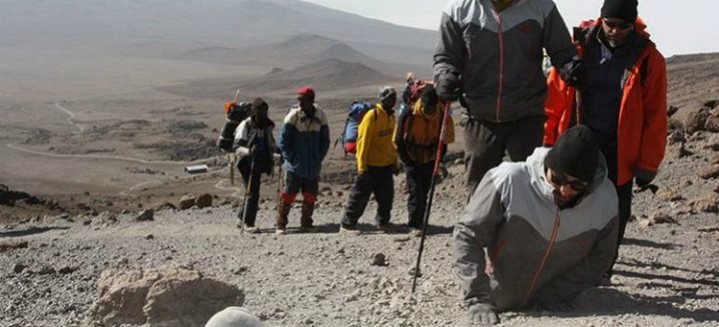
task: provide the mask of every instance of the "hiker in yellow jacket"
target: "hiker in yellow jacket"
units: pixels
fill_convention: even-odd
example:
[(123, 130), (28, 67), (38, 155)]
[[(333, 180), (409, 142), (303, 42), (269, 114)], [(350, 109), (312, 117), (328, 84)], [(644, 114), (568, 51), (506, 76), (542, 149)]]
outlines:
[(375, 221), (379, 228), (386, 231), (390, 228), (391, 209), (394, 195), (394, 186), (393, 175), (398, 173), (397, 153), (392, 141), (395, 126), (394, 107), (397, 101), (397, 93), (392, 87), (384, 87), (380, 92), (380, 102), (365, 114), (358, 128), (357, 149), (356, 155), (358, 175), (352, 188), (341, 224), (340, 232), (346, 234), (357, 235), (361, 233), (357, 228), (357, 222), (364, 212), (371, 194), (374, 194), (378, 205)]
[[(422, 89), (414, 92), (421, 92), (420, 101), (416, 101), (411, 110), (405, 110), (398, 119), (398, 126), (395, 132), (394, 141), (400, 158), (404, 164), (407, 177), (407, 183), (409, 196), (407, 205), (408, 213), (408, 226), (413, 234), (419, 236), (421, 232), (423, 225), (428, 193), (430, 189), (435, 158), (439, 141), (444, 110), (444, 104), (440, 102), (437, 93), (432, 85), (427, 85)], [(452, 117), (448, 115), (446, 138), (442, 148), (441, 156), (444, 157), (447, 151), (447, 144), (454, 143), (454, 126)]]

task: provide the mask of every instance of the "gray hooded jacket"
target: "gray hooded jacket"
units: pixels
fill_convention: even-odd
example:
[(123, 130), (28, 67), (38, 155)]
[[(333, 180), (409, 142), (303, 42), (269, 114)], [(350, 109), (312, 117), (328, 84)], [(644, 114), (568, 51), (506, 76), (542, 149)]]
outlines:
[[(544, 171), (544, 160), (549, 148), (537, 148), (526, 162), (504, 163), (488, 172), (476, 190), (461, 221), (455, 225), (454, 232), (455, 272), (460, 280), (466, 303), (487, 303), (499, 310), (523, 308), (539, 293), (570, 302), (583, 291), (599, 282), (612, 262), (616, 246), (618, 205), (614, 188), (606, 176), (606, 164), (603, 159), (588, 193), (573, 207), (561, 210), (554, 203), (553, 188), (546, 179)], [(489, 261), (484, 260), (486, 247)]]
[(439, 30), (440, 34), (434, 57), (434, 67), (435, 81), (443, 80), (446, 74), (454, 74), (461, 76), (470, 116), (474, 118), (498, 122), (545, 115), (543, 111), (547, 91), (546, 80), (542, 70), (543, 47), (547, 52), (554, 67), (561, 67), (576, 55), (576, 49), (573, 45), (565, 23), (552, 0), (515, 0), (514, 4), (497, 15), (490, 0), (451, 0), (444, 9)]

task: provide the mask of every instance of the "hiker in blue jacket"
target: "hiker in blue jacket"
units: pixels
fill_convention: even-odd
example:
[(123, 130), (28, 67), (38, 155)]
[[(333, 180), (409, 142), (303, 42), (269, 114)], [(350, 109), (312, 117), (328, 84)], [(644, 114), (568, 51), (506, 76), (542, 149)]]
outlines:
[(309, 231), (313, 226), (312, 216), (317, 198), (319, 187), (319, 179), (322, 163), (328, 151), (330, 143), (328, 122), (325, 113), (314, 104), (315, 98), (315, 91), (310, 87), (303, 87), (298, 90), (298, 106), (292, 108), (286, 117), (280, 133), (278, 146), (282, 153), (284, 160), (283, 167), (285, 171), (284, 182), (276, 223), (276, 233), (281, 235), (285, 232), (291, 207), (297, 195), (301, 190), (303, 197), (300, 226), (300, 231)]

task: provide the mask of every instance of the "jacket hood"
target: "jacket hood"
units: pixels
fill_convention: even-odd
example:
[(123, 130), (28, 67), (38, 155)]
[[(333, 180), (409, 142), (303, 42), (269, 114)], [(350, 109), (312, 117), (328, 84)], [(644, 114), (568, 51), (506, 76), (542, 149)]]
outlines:
[[(551, 148), (545, 147), (539, 147), (528, 157), (526, 161), (531, 183), (534, 190), (550, 201), (554, 201), (553, 188), (549, 183), (546, 178), (544, 161), (547, 154)], [(600, 152), (598, 167), (588, 192), (584, 196), (593, 192), (602, 184), (607, 175), (607, 164), (604, 157)]]

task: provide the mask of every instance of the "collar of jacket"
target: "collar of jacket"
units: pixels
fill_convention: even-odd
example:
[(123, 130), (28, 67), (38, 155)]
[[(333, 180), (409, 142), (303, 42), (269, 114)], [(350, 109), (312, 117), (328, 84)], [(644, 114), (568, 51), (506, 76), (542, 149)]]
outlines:
[(318, 109), (316, 105), (313, 105), (314, 114), (311, 117), (307, 115), (305, 111), (300, 108), (302, 107), (297, 107), (300, 109), (298, 114), (300, 121), (313, 120), (320, 121), (317, 114)]
[[(553, 187), (546, 178), (544, 160), (550, 148), (544, 147), (539, 147), (527, 158), (526, 162), (530, 177), (530, 182), (534, 191), (547, 201), (554, 203)], [(593, 180), (589, 189), (583, 196), (583, 197), (576, 202), (575, 206), (577, 205), (596, 190), (603, 182), (607, 175), (607, 165), (604, 157), (600, 152), (599, 160), (599, 164)]]
[(394, 114), (394, 110), (392, 109), (388, 110), (384, 108), (383, 107), (381, 103), (377, 103), (376, 106), (376, 108), (380, 110), (385, 112), (387, 115), (391, 115)]

